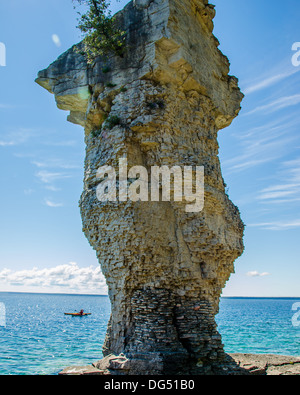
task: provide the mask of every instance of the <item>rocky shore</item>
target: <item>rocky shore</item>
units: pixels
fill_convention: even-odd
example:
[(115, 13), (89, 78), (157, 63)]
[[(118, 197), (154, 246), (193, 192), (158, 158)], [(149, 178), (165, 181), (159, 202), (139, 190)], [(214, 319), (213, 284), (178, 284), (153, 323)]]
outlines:
[[(217, 375), (259, 375), (263, 376), (286, 375), (300, 375), (300, 357), (285, 356), (268, 354), (248, 354), (236, 353), (234, 354), (228, 354), (226, 363), (221, 367)], [(116, 356), (111, 355), (89, 366), (78, 366), (68, 367), (59, 373), (59, 375), (126, 375), (126, 371), (130, 370), (128, 364), (131, 362), (123, 355)]]
[(258, 354), (245, 354), (238, 353), (234, 354), (230, 354), (231, 356), (241, 368), (245, 369), (250, 375), (300, 375), (300, 357), (283, 356), (279, 355), (265, 354), (260, 355)]

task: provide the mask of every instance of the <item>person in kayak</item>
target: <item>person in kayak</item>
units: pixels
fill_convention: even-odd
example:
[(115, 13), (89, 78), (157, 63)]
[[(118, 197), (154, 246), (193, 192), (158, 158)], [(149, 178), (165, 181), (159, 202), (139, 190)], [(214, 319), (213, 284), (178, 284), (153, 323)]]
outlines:
[(82, 316), (84, 314), (84, 310), (82, 310), (84, 309), (80, 310), (79, 314)]

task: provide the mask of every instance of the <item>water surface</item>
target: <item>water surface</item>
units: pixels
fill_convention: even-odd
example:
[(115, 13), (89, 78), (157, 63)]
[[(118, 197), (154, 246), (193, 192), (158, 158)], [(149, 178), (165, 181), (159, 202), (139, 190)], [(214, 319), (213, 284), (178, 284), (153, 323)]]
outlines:
[[(15, 293), (0, 293), (0, 304), (5, 307), (5, 322), (2, 307), (0, 321), (0, 374), (4, 375), (13, 374), (56, 374), (63, 368), (73, 365), (87, 365), (102, 358), (101, 348), (104, 341), (107, 324), (110, 314), (110, 305), (108, 297), (79, 295), (21, 294)], [(222, 298), (220, 305), (220, 312), (217, 317), (218, 326), (227, 352), (260, 353), (267, 353), (300, 356), (300, 327), (293, 327), (292, 322), (293, 313), (292, 306), (300, 299), (264, 299)], [(72, 312), (82, 309), (93, 314), (87, 317), (73, 317), (65, 316), (63, 312)]]

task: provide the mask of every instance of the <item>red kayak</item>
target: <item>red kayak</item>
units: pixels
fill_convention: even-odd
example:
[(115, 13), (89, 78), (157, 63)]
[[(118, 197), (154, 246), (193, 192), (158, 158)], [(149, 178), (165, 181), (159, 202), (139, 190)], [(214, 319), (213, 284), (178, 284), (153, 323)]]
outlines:
[(64, 313), (65, 315), (72, 316), (88, 316), (92, 314), (90, 313), (81, 313), (83, 314), (79, 313)]

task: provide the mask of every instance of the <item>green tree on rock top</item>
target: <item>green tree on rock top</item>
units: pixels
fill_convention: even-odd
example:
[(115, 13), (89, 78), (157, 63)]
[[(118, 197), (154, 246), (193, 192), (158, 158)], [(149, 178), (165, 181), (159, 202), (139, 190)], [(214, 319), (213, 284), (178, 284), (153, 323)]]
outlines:
[(117, 26), (115, 17), (111, 15), (111, 11), (109, 10), (110, 2), (109, 0), (73, 0), (73, 2), (88, 7), (87, 11), (83, 14), (79, 12), (79, 22), (77, 26), (84, 35), (83, 46), (79, 52), (85, 55), (88, 63), (93, 63), (96, 57), (101, 56), (107, 57), (109, 54), (113, 54), (123, 57), (125, 50), (125, 33)]

